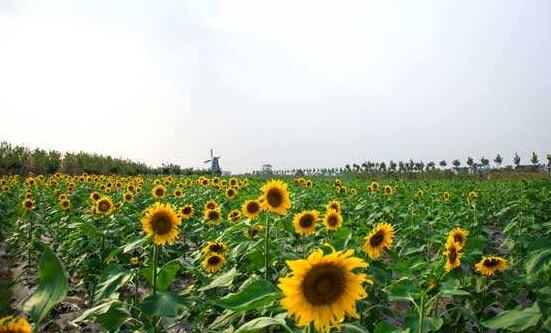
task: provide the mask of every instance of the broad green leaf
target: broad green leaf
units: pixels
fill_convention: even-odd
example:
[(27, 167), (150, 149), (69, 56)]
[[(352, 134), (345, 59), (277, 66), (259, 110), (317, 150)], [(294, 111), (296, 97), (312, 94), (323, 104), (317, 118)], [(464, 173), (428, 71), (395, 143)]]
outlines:
[(102, 314), (107, 312), (114, 303), (118, 303), (120, 301), (116, 300), (113, 300), (106, 302), (98, 305), (83, 312), (80, 316), (73, 320), (75, 322), (79, 322), (87, 319), (94, 316)]
[(537, 325), (541, 318), (541, 314), (537, 301), (532, 307), (521, 310), (507, 310), (502, 312), (490, 319), (482, 322), (482, 325), (490, 329), (505, 329), (514, 332), (520, 332)]
[(173, 261), (169, 262), (162, 267), (158, 273), (157, 280), (157, 290), (164, 291), (168, 289), (175, 278), (177, 274), (181, 268), (181, 266), (178, 260)]
[(266, 280), (256, 280), (242, 287), (237, 293), (231, 294), (217, 300), (213, 300), (213, 303), (226, 309), (230, 309), (236, 311), (244, 311), (261, 307), (274, 301), (279, 297), (280, 293), (272, 284), (272, 283)]
[(126, 254), (132, 251), (143, 244), (148, 238), (146, 237), (139, 239), (127, 244), (123, 246), (123, 253)]
[(280, 326), (288, 332), (294, 332), (285, 324), (285, 314), (280, 314), (273, 318), (271, 317), (261, 317), (253, 319), (239, 327), (234, 333), (257, 332), (268, 327), (277, 325)]
[(96, 304), (102, 301), (110, 298), (122, 287), (129, 281), (132, 276), (130, 272), (126, 271), (120, 266), (112, 266), (107, 269), (102, 275), (101, 279), (96, 288), (94, 295), (94, 303)]
[(239, 275), (238, 271), (234, 268), (232, 268), (232, 269), (219, 276), (215, 279), (213, 280), (207, 285), (198, 289), (198, 291), (203, 291), (219, 287), (230, 287), (235, 277)]
[(115, 302), (110, 306), (108, 311), (104, 313), (97, 315), (95, 321), (101, 325), (105, 329), (110, 332), (117, 332), (120, 326), (124, 323), (132, 318), (131, 314), (124, 304), (120, 302)]
[(47, 315), (52, 308), (66, 297), (68, 290), (68, 277), (64, 267), (56, 255), (52, 252), (50, 248), (42, 243), (38, 243), (38, 247), (43, 251), (38, 265), (39, 283), (38, 287), (35, 292), (26, 299), (22, 305), (23, 311), (28, 313), (33, 322), (38, 326)]
[(549, 264), (551, 263), (551, 247), (547, 248), (534, 251), (531, 253), (525, 265), (526, 270), (529, 275), (532, 275), (537, 273)]
[(172, 293), (166, 292), (157, 292), (157, 294), (146, 297), (143, 301), (141, 306), (143, 313), (149, 316), (160, 316), (172, 318), (176, 317), (178, 314), (178, 310), (180, 310), (186, 303), (184, 298), (178, 295)]

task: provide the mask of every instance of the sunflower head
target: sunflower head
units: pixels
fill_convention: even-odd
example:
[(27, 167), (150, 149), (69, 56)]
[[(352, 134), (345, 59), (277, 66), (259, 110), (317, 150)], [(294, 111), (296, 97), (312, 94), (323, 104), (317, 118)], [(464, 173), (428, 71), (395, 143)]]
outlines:
[(132, 268), (136, 268), (138, 267), (140, 262), (138, 257), (134, 256), (135, 257), (131, 257), (130, 262), (130, 264)]
[(58, 197), (59, 202), (60, 201), (68, 199), (68, 198), (67, 194), (63, 193), (64, 194), (60, 194)]
[(182, 193), (183, 194), (181, 190), (180, 189), (176, 189), (173, 191), (173, 195), (175, 198), (179, 198), (182, 197)]
[(205, 222), (213, 224), (218, 224), (220, 221), (222, 216), (219, 208), (215, 209), (209, 209), (204, 211), (204, 218)]
[(7, 316), (7, 317), (0, 318), (0, 333), (32, 333), (32, 327), (29, 323), (26, 318), (22, 317)]
[(315, 210), (308, 210), (295, 214), (293, 221), (293, 225), (296, 232), (302, 235), (309, 234), (314, 232), (319, 218), (319, 212)]
[(33, 210), (34, 208), (34, 201), (32, 199), (28, 198), (27, 198), (22, 201), (22, 206), (24, 210), (29, 211)]
[(99, 200), (101, 197), (101, 195), (97, 192), (92, 192), (89, 197), (90, 197), (91, 200), (95, 202)]
[(508, 266), (508, 262), (505, 258), (497, 256), (485, 256), (482, 260), (475, 264), (475, 269), (480, 273), (488, 277), (494, 276), (496, 272), (500, 272), (504, 270)]
[(232, 199), (234, 198), (237, 193), (237, 192), (233, 187), (232, 189), (231, 187), (226, 190), (226, 197), (231, 200)]
[(192, 204), (187, 204), (180, 208), (180, 214), (183, 219), (189, 219), (193, 216), (194, 212), (194, 208)]
[(206, 210), (213, 210), (218, 208), (219, 206), (217, 202), (213, 200), (210, 200), (205, 203), (204, 208)]
[(463, 248), (465, 246), (467, 237), (469, 233), (468, 231), (462, 228), (457, 227), (451, 230), (448, 236), (447, 243), (452, 242), (456, 243), (459, 247), (459, 248)]
[(444, 203), (449, 203), (451, 200), (451, 196), (450, 192), (446, 191), (444, 193), (443, 191), (442, 197), (442, 201), (443, 199)]
[(227, 247), (223, 242), (215, 241), (214, 242), (210, 242), (205, 245), (202, 250), (205, 254), (216, 254), (223, 255), (227, 252)]
[(134, 198), (134, 196), (132, 192), (128, 191), (126, 191), (123, 195), (123, 200), (126, 202), (132, 202)]
[(458, 267), (460, 267), (460, 260), (462, 256), (461, 249), (461, 248), (457, 243), (453, 242), (448, 242), (445, 247), (444, 255), (446, 260), (445, 267), (446, 271), (449, 272)]
[(394, 194), (395, 190), (394, 189), (391, 185), (385, 185), (383, 188), (383, 193), (386, 195), (390, 195)]
[(241, 212), (237, 209), (232, 209), (228, 215), (228, 220), (233, 223), (234, 223), (238, 222), (241, 216)]
[(389, 249), (393, 241), (394, 235), (394, 230), (393, 226), (387, 223), (379, 223), (364, 239), (363, 249), (368, 255), (372, 259), (378, 259), (385, 251)]
[(246, 200), (242, 205), (241, 211), (244, 216), (249, 219), (252, 220), (259, 216), (261, 212), (261, 205), (259, 201), (257, 200)]
[(478, 193), (474, 191), (470, 191), (467, 196), (467, 202), (470, 204), (475, 204), (478, 198)]
[(217, 254), (214, 253), (209, 255), (203, 260), (202, 265), (203, 269), (208, 273), (215, 273), (219, 271), (224, 265), (226, 261), (224, 256)]
[(115, 207), (114, 206), (112, 201), (110, 197), (106, 196), (103, 196), (105, 197), (101, 197), (98, 201), (97, 200), (95, 205), (97, 209), (96, 210), (98, 214), (102, 215), (107, 216), (113, 213)]
[(323, 220), (324, 225), (327, 230), (333, 230), (331, 231), (338, 230), (342, 225), (343, 219), (341, 215), (338, 211), (333, 209), (328, 209), (330, 210), (327, 210)]
[(67, 199), (62, 199), (64, 200), (60, 200), (59, 203), (62, 210), (67, 210), (69, 209), (71, 205), (69, 200)]
[(357, 301), (367, 296), (362, 284), (369, 281), (365, 274), (352, 272), (357, 268), (363, 268), (368, 265), (359, 258), (353, 257), (353, 249), (344, 252), (338, 251), (326, 255), (320, 250), (316, 250), (306, 259), (286, 261), (291, 271), (289, 275), (280, 278), (278, 286), (283, 292), (281, 304), (295, 320), (297, 326), (303, 327), (313, 323), (318, 332), (329, 332), (331, 327), (343, 321), (346, 314), (358, 319), (355, 307)]
[(290, 196), (287, 188), (287, 184), (279, 180), (271, 180), (262, 187), (262, 196), (265, 200), (262, 208), (263, 208), (267, 211), (280, 215), (286, 215), (288, 210), (291, 206)]
[(163, 185), (159, 184), (159, 185), (154, 186), (151, 192), (153, 197), (157, 199), (164, 198), (164, 197), (166, 193), (166, 189)]
[(305, 186), (309, 188), (313, 186), (313, 184), (312, 180), (306, 180), (304, 183)]
[(415, 198), (420, 199), (422, 199), (424, 197), (425, 193), (422, 189), (419, 189), (416, 191)]
[(181, 224), (181, 220), (176, 213), (170, 204), (162, 204), (158, 202), (146, 209), (145, 213), (141, 221), (144, 230), (148, 236), (153, 238), (154, 243), (157, 245), (163, 245), (168, 242), (170, 245), (178, 237), (179, 229), (179, 225)]
[(326, 210), (334, 210), (341, 214), (342, 211), (342, 206), (340, 202), (341, 201), (335, 200), (331, 200), (333, 201), (328, 202), (326, 206)]

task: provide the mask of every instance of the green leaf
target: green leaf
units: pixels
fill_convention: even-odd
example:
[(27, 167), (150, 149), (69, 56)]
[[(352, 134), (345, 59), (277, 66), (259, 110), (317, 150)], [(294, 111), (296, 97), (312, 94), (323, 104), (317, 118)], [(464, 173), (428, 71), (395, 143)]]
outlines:
[(235, 332), (236, 333), (255, 332), (268, 327), (276, 325), (280, 326), (288, 332), (294, 332), (285, 324), (285, 314), (280, 314), (273, 318), (271, 317), (261, 317), (253, 319), (239, 327)]
[(266, 280), (256, 280), (244, 286), (236, 293), (228, 295), (218, 300), (213, 300), (213, 303), (226, 309), (230, 309), (236, 311), (245, 311), (263, 306), (272, 302), (279, 298), (279, 292), (272, 284), (272, 283)]
[(108, 311), (102, 314), (97, 315), (95, 321), (108, 331), (111, 332), (117, 332), (120, 326), (124, 323), (132, 318), (130, 313), (123, 303), (119, 302), (115, 302), (110, 306)]
[(232, 268), (232, 269), (219, 276), (215, 279), (213, 280), (206, 286), (199, 288), (198, 291), (203, 291), (219, 287), (230, 287), (235, 277), (239, 275), (238, 271), (234, 268)]
[(468, 292), (463, 290), (455, 289), (444, 289), (440, 290), (440, 292), (441, 294), (451, 296), (469, 296), (472, 295)]
[(42, 321), (53, 307), (60, 302), (66, 297), (68, 290), (68, 277), (64, 267), (56, 255), (52, 252), (50, 248), (42, 243), (38, 243), (38, 247), (43, 251), (38, 265), (39, 283), (38, 287), (35, 292), (26, 299), (22, 306), (23, 311), (29, 313), (30, 317), (37, 327)]
[(111, 301), (103, 303), (100, 304), (83, 312), (80, 316), (73, 320), (75, 322), (79, 322), (91, 317), (102, 314), (107, 312), (113, 304), (118, 302), (120, 301), (115, 300), (111, 300)]
[(172, 293), (166, 292), (157, 292), (157, 294), (146, 297), (143, 301), (141, 306), (143, 313), (149, 316), (160, 316), (172, 318), (177, 317), (178, 311), (186, 304), (184, 298), (178, 295)]
[(416, 296), (417, 292), (416, 288), (417, 288), (416, 284), (412, 280), (406, 279), (402, 279), (393, 284), (389, 286), (386, 290), (391, 300), (406, 300), (415, 303)]
[(521, 310), (510, 310), (504, 311), (492, 318), (483, 322), (482, 325), (490, 329), (505, 329), (514, 332), (520, 332), (536, 325), (541, 318), (541, 314), (537, 301), (532, 307)]
[(163, 291), (167, 290), (181, 268), (181, 266), (178, 260), (174, 260), (164, 265), (158, 273), (157, 278), (157, 290)]
[(393, 333), (397, 331), (398, 330), (389, 323), (385, 321), (381, 321), (375, 326), (374, 333)]
[(124, 245), (122, 250), (124, 254), (126, 254), (132, 251), (144, 243), (148, 238), (146, 237), (139, 239), (125, 245)]
[(340, 325), (339, 324), (340, 330), (341, 332), (346, 333), (369, 333), (369, 331), (362, 327), (352, 323), (345, 323)]
[(551, 263), (551, 247), (544, 249), (533, 251), (526, 262), (525, 267), (528, 275), (532, 275), (538, 273), (539, 271), (544, 269), (547, 265)]
[(95, 291), (93, 299), (96, 304), (102, 301), (110, 298), (122, 287), (129, 281), (132, 276), (130, 272), (125, 271), (121, 266), (112, 266), (107, 269), (102, 275), (98, 284)]

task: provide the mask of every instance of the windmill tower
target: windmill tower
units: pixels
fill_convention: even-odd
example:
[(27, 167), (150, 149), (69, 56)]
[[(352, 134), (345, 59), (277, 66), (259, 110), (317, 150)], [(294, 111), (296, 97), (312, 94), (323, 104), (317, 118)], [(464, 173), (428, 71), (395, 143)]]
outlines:
[(210, 149), (210, 159), (205, 161), (204, 163), (211, 163), (211, 165), (210, 170), (212, 174), (216, 174), (219, 175), (222, 173), (219, 163), (220, 156), (215, 157), (213, 153), (213, 149)]

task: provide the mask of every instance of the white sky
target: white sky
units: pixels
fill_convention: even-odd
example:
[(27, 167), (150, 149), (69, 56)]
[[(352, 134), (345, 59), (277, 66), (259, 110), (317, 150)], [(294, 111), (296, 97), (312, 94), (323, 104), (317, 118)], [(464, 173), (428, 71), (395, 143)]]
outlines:
[(180, 1), (86, 1), (0, 0), (0, 139), (17, 144), (68, 151), (88, 151), (135, 159), (154, 165), (169, 162), (201, 168), (212, 146), (221, 157), (221, 167), (234, 171), (247, 171), (271, 162), (276, 168), (297, 167), (328, 167), (369, 160), (434, 160), (486, 156), (492, 159), (499, 151), (509, 164), (514, 152), (519, 152), (526, 163), (533, 150), (543, 156), (551, 151), (551, 1), (512, 0), (418, 1), (403, 0), (359, 1)]

